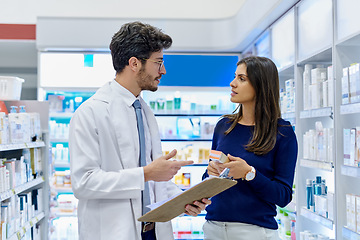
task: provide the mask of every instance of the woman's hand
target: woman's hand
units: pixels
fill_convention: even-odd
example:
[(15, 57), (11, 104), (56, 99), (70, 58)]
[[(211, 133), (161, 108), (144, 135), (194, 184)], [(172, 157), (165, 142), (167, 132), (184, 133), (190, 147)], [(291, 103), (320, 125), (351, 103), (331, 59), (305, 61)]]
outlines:
[(251, 172), (251, 166), (247, 164), (247, 162), (241, 158), (239, 157), (235, 157), (228, 154), (227, 156), (230, 162), (228, 163), (222, 164), (222, 167), (227, 168), (230, 170), (228, 175), (229, 177), (233, 177), (235, 179), (245, 178), (245, 176), (250, 170)]
[(207, 169), (209, 176), (211, 175), (215, 176), (219, 176), (220, 174), (225, 168), (222, 163), (214, 161), (209, 161), (209, 163)]

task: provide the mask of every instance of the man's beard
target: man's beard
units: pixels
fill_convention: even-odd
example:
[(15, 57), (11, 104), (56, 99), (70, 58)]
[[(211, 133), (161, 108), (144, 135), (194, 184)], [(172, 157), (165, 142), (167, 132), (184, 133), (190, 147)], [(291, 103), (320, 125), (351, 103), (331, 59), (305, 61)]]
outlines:
[(141, 89), (142, 90), (147, 90), (155, 92), (158, 88), (158, 86), (156, 85), (154, 85), (156, 78), (151, 77), (150, 75), (145, 73), (144, 69), (141, 69), (138, 74), (138, 77), (137, 82)]

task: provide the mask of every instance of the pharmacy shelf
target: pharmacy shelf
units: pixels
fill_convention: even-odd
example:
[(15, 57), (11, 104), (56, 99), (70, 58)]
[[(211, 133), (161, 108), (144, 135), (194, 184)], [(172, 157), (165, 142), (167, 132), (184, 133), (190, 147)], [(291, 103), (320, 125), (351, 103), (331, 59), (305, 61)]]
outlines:
[(52, 138), (51, 137), (50, 142), (54, 142), (52, 143), (57, 142), (58, 143), (59, 142), (66, 143), (70, 140), (67, 138)]
[(290, 112), (286, 113), (283, 113), (281, 114), (283, 119), (295, 119), (296, 117), (296, 116), (295, 112)]
[(212, 117), (217, 117), (221, 116), (225, 114), (229, 114), (229, 112), (218, 112), (214, 111), (210, 112), (193, 112), (181, 111), (175, 112), (177, 111), (161, 112), (157, 111), (153, 113), (155, 114), (153, 115), (158, 116), (167, 117), (172, 116), (170, 117), (179, 116), (195, 116)]
[(56, 187), (55, 185), (54, 190), (58, 193), (73, 193), (72, 188), (70, 187)]
[(331, 230), (333, 230), (334, 224), (335, 223), (331, 220), (316, 213), (309, 210), (305, 207), (302, 207), (301, 210), (301, 216), (303, 216), (312, 221), (320, 224), (326, 227)]
[(342, 233), (343, 239), (356, 240), (360, 240), (360, 234), (355, 232), (351, 230), (346, 227), (343, 227), (342, 229)]
[(71, 117), (75, 114), (71, 112), (50, 112), (49, 115), (50, 118), (63, 118), (67, 119), (68, 118), (73, 118)]
[(360, 169), (359, 167), (355, 167), (343, 165), (341, 167), (341, 174), (346, 176), (357, 177), (355, 178), (360, 178)]
[(58, 168), (70, 168), (70, 163), (68, 162), (57, 162), (55, 161), (53, 165), (53, 167)]
[(45, 147), (45, 143), (42, 141), (39, 141), (35, 142), (20, 143), (8, 144), (0, 144), (0, 151), (5, 151), (14, 150), (23, 149), (34, 148)]
[(349, 114), (360, 113), (360, 103), (354, 103), (352, 104), (341, 105), (340, 108), (340, 114), (345, 115), (345, 114)]
[(14, 234), (8, 238), (6, 239), (9, 240), (18, 240), (22, 239), (27, 231), (31, 229), (34, 225), (41, 221), (45, 216), (45, 213), (43, 212), (41, 212), (30, 220), (31, 221), (26, 222), (24, 226), (18, 231)]
[(44, 182), (44, 178), (42, 177), (41, 177), (23, 184), (14, 188), (1, 193), (0, 194), (0, 202), (10, 198), (13, 196), (23, 192), (36, 186)]
[(300, 119), (312, 118), (321, 117), (333, 117), (333, 114), (332, 107), (325, 107), (327, 108), (322, 108), (309, 110), (305, 110), (300, 112)]
[(194, 240), (203, 240), (203, 238), (194, 238), (190, 237), (192, 238), (175, 238), (175, 240), (191, 240), (189, 239)]
[(168, 138), (166, 139), (161, 139), (161, 141), (168, 142), (172, 141), (181, 142), (190, 142), (194, 141), (196, 142), (201, 141), (206, 142), (210, 142), (213, 140), (211, 139), (202, 139), (198, 138), (190, 139), (182, 139), (172, 138)]
[(300, 165), (303, 167), (314, 168), (328, 171), (332, 171), (334, 167), (334, 164), (331, 162), (326, 162), (318, 160), (302, 159), (300, 159)]
[(56, 216), (54, 217), (60, 217), (58, 218), (63, 217), (77, 217), (77, 213), (75, 212), (63, 212), (56, 210), (52, 213)]

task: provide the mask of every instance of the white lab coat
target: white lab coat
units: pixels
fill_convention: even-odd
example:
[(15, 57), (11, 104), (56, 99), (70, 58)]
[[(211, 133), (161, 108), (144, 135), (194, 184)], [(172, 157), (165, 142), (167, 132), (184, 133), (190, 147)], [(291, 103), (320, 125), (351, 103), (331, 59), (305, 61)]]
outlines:
[[(133, 107), (127, 105), (122, 98), (120, 93), (112, 88), (110, 84), (118, 84), (114, 81), (106, 84), (101, 88), (88, 100), (79, 107), (71, 120), (69, 142), (72, 186), (75, 196), (79, 199), (78, 208), (80, 240), (141, 240), (141, 222), (137, 221), (141, 214), (141, 192), (144, 188), (144, 181), (143, 168), (138, 167), (137, 147), (134, 143), (138, 140), (137, 127), (136, 122), (124, 115), (126, 108)], [(159, 132), (155, 117), (144, 101), (140, 98), (144, 114), (149, 126), (152, 149), (152, 159), (158, 158), (162, 153)], [(176, 185), (169, 181), (167, 182), (154, 182), (154, 197), (156, 202), (162, 201), (181, 191)], [(170, 221), (165, 223), (156, 223), (156, 234), (158, 240), (166, 240), (173, 239), (173, 233)]]

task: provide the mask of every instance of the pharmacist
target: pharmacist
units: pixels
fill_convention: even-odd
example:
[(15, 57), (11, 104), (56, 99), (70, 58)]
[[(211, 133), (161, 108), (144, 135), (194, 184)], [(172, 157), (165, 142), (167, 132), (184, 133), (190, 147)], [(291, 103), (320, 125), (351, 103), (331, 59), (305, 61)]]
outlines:
[[(79, 107), (71, 120), (69, 143), (70, 153), (72, 186), (75, 196), (79, 199), (78, 208), (78, 215), (80, 240), (118, 240), (122, 239), (131, 240), (149, 239), (166, 240), (173, 239), (173, 234), (171, 222), (159, 223), (142, 223), (136, 220), (149, 209), (145, 207), (148, 202), (152, 203), (162, 201), (181, 191), (176, 185), (169, 181), (181, 167), (192, 163), (192, 161), (175, 161), (169, 160), (176, 155), (176, 150), (162, 157), (162, 153), (158, 127), (153, 113), (140, 96), (142, 90), (156, 91), (162, 75), (166, 74), (163, 59), (163, 49), (169, 48), (172, 43), (172, 39), (155, 27), (138, 22), (124, 24), (113, 37), (110, 46), (114, 67), (116, 71), (115, 79), (102, 87), (88, 100)], [(184, 211), (188, 214), (195, 216), (203, 210), (210, 200), (204, 199), (185, 206)]]

